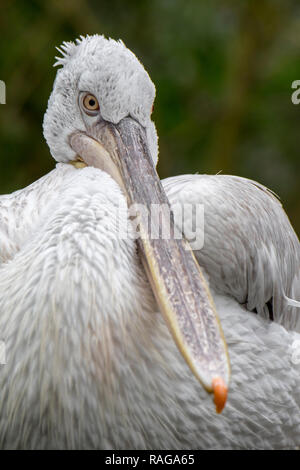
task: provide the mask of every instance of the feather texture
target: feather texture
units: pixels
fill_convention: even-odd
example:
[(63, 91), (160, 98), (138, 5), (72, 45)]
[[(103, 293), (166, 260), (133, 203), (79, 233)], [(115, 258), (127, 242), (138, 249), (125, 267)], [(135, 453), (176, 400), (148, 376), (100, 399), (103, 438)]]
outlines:
[[(6, 246), (6, 253), (0, 260), (0, 337), (6, 344), (7, 364), (0, 366), (0, 448), (113, 448), (118, 449), (161, 448), (297, 448), (300, 443), (300, 365), (294, 357), (294, 346), (300, 343), (300, 334), (262, 317), (248, 312), (232, 296), (224, 295), (227, 284), (210, 276), (211, 284), (220, 287), (214, 296), (228, 345), (232, 366), (232, 379), (228, 404), (221, 416), (215, 414), (210, 397), (204, 392), (179, 353), (157, 309), (151, 290), (139, 260), (133, 239), (120, 240), (115, 219), (112, 215), (118, 205), (127, 213), (126, 203), (118, 185), (106, 174), (94, 168), (75, 169), (70, 165), (58, 164), (56, 169), (32, 185), (9, 196), (0, 196), (1, 232), (1, 247)], [(176, 185), (181, 184), (183, 179), (163, 182), (172, 202), (176, 201)], [(208, 195), (209, 183), (200, 188), (200, 176), (195, 187)], [(278, 217), (285, 219), (280, 204), (274, 201)], [(232, 179), (230, 184), (245, 185), (252, 183)], [(212, 237), (207, 236), (204, 244), (209, 252)], [(228, 217), (223, 220), (224, 225), (232, 223)], [(222, 245), (218, 242), (217, 250), (222, 253)], [(178, 201), (183, 197), (179, 189)], [(285, 276), (290, 276), (286, 265)], [(196, 190), (192, 183), (191, 192)]]

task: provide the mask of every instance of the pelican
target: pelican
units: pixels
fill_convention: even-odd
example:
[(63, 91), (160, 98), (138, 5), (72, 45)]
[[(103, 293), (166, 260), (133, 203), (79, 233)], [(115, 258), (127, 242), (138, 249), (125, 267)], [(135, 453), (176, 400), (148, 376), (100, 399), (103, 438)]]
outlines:
[[(159, 181), (155, 172), (158, 156), (157, 132), (150, 116), (156, 89), (143, 66), (122, 42), (95, 35), (62, 44), (56, 65), (60, 65), (43, 123), (44, 135), (57, 165), (54, 170), (26, 188), (0, 198), (0, 339), (5, 346), (5, 359), (0, 367), (0, 448), (7, 449), (168, 449), (298, 448), (300, 444), (300, 321), (299, 312), (300, 288), (300, 258), (299, 241), (278, 199), (264, 186), (248, 179), (223, 175), (184, 175)], [(204, 234), (203, 248), (198, 246), (193, 239), (152, 239), (145, 220), (138, 211), (140, 236), (135, 238), (131, 204), (147, 204), (151, 201), (160, 205), (204, 207), (204, 226), (197, 226), (195, 230)], [(170, 228), (186, 230), (180, 223), (180, 213), (174, 209)], [(120, 236), (120, 221), (129, 220), (127, 237)]]

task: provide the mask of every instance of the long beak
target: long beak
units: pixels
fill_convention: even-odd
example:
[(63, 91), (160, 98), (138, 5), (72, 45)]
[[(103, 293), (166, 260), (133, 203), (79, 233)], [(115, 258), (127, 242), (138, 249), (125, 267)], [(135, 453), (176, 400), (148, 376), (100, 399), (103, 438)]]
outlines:
[[(80, 132), (74, 133), (70, 138), (70, 144), (79, 157), (89, 166), (97, 167), (109, 173), (123, 189), (129, 206), (133, 204), (143, 205), (148, 210), (138, 212), (140, 236), (137, 240), (144, 266), (160, 309), (181, 353), (192, 371), (208, 392), (213, 392), (217, 412), (221, 412), (226, 402), (230, 368), (226, 344), (213, 301), (210, 292), (200, 268), (186, 240), (175, 238), (173, 220), (169, 218), (169, 203), (157, 174), (147, 146), (145, 131), (139, 123), (128, 117), (115, 125), (106, 122), (93, 128), (90, 136)], [(161, 212), (161, 225), (170, 224), (170, 236), (167, 240), (163, 236), (152, 238), (148, 216), (152, 204), (165, 208)]]

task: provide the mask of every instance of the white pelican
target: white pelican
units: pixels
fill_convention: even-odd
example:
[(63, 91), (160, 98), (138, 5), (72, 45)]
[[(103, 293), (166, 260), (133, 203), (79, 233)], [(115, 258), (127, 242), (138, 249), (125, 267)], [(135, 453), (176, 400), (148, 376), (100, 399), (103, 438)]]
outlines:
[[(104, 449), (297, 448), (300, 444), (300, 362), (299, 357), (300, 323), (297, 303), (300, 299), (299, 242), (278, 200), (262, 185), (246, 179), (230, 176), (189, 175), (171, 178), (161, 182), (171, 204), (205, 204), (204, 248), (194, 252), (210, 285), (228, 347), (232, 370), (227, 404), (222, 414), (217, 414), (210, 398), (199, 382), (214, 393), (217, 406), (223, 407), (229, 376), (226, 348), (205, 281), (195, 269), (190, 251), (178, 253), (183, 245), (171, 243), (178, 272), (184, 285), (176, 284), (171, 249), (160, 240), (154, 245), (147, 234), (142, 242), (119, 236), (119, 220), (128, 218), (127, 202), (141, 202), (157, 195), (159, 203), (165, 198), (151, 165), (156, 165), (158, 153), (156, 130), (150, 118), (155, 89), (143, 67), (123, 43), (96, 35), (81, 38), (74, 43), (64, 43), (57, 64), (62, 66), (57, 75), (44, 120), (44, 134), (53, 156), (58, 163), (54, 170), (25, 189), (0, 197), (0, 338), (6, 349), (5, 364), (0, 366), (0, 448), (100, 448)], [(195, 351), (193, 315), (183, 310), (183, 321), (192, 325), (187, 333), (176, 316), (185, 302), (181, 289), (186, 290), (187, 306), (199, 299), (203, 324), (195, 326), (202, 351)], [(190, 292), (194, 281), (198, 292)], [(170, 329), (179, 347), (175, 345)]]

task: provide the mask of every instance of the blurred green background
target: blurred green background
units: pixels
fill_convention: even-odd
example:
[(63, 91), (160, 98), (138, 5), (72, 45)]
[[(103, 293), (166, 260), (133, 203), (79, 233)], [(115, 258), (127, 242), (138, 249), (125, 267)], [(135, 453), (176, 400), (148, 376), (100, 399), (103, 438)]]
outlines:
[(73, 40), (81, 34), (101, 33), (114, 38), (121, 38), (145, 65), (157, 87), (157, 96), (153, 115), (160, 138), (160, 161), (158, 169), (161, 177), (185, 173), (230, 173), (255, 179), (271, 188), (279, 195), (296, 230), (300, 234), (300, 163), (299, 154), (300, 132), (300, 107), (291, 103), (292, 82), (300, 78), (300, 2), (296, 0), (209, 0), (102, 0), (54, 0), (50, 1), (34, 0), (19, 1), (1, 0), (0, 9), (0, 79), (7, 83), (7, 105), (0, 105), (0, 193), (8, 193), (29, 184), (53, 168), (54, 164), (42, 135), (42, 120), (56, 71), (52, 66), (56, 54), (55, 47), (65, 40)]

